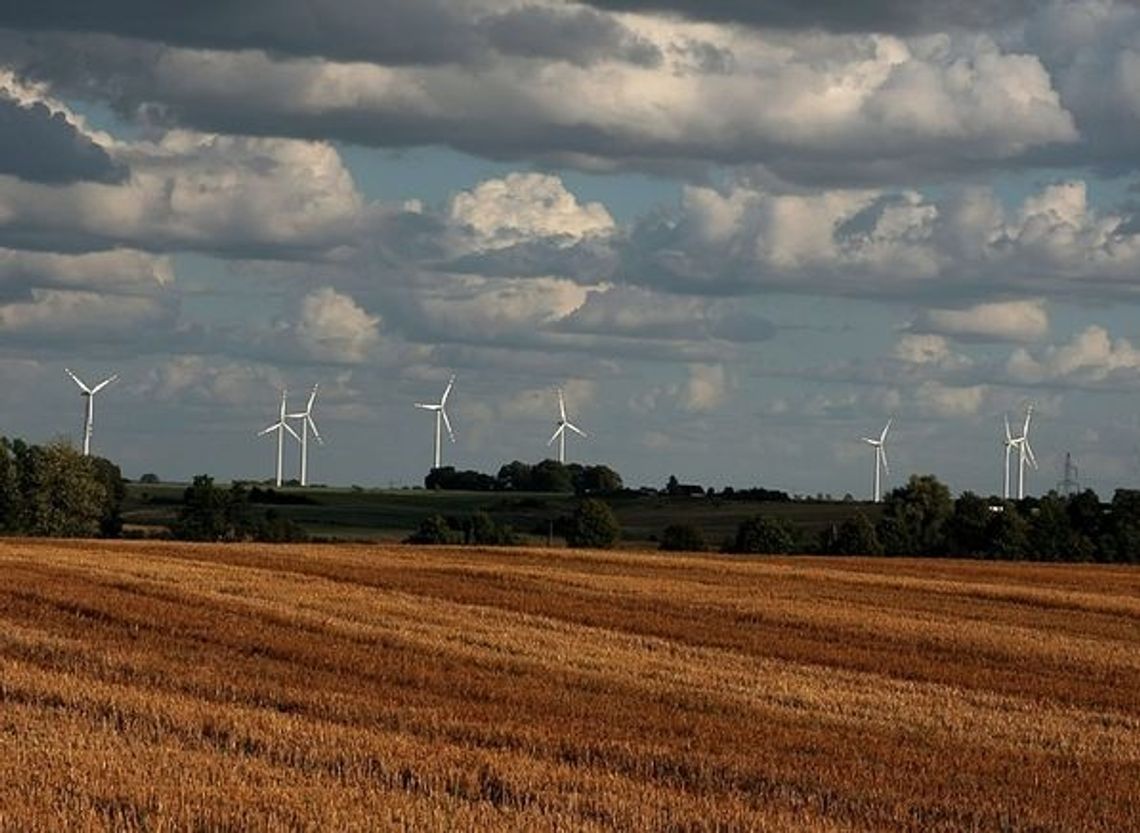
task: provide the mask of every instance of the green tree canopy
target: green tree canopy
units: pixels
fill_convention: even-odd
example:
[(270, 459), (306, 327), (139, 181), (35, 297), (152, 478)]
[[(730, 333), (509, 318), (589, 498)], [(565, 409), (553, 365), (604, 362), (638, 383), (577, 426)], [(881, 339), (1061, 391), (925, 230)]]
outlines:
[(796, 541), (795, 531), (788, 522), (783, 519), (757, 515), (740, 523), (737, 529), (732, 551), (738, 553), (775, 554), (788, 554), (794, 549)]
[(887, 554), (905, 556), (944, 555), (946, 543), (944, 526), (953, 514), (953, 504), (948, 488), (932, 475), (912, 475), (906, 485), (892, 490), (885, 499), (878, 534)]
[(667, 526), (662, 533), (660, 541), (660, 549), (668, 551), (697, 552), (706, 550), (706, 542), (700, 529), (691, 524), (680, 523)]
[(610, 548), (619, 539), (621, 532), (620, 525), (610, 507), (603, 501), (593, 498), (585, 498), (578, 503), (566, 529), (566, 539), (569, 546), (580, 548)]

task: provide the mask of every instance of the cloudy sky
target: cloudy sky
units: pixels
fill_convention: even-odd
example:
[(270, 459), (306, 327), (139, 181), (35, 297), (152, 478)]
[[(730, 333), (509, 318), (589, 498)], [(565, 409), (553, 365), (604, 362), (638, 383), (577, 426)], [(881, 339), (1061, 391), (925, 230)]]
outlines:
[(315, 482), (375, 485), (419, 483), (431, 462), (432, 419), (411, 404), (433, 398), (456, 373), (451, 412), (458, 438), (444, 462), (484, 470), (548, 455), (559, 384), (589, 440), (569, 442), (572, 458), (615, 466), (631, 484), (663, 484), (669, 475), (711, 486), (764, 484), (798, 493), (867, 493), (873, 457), (858, 440), (894, 416), (891, 481), (932, 471), (957, 490), (1000, 491), (1002, 416), (1036, 403), (1034, 492), (1054, 487), (1070, 450), (1086, 484), (1104, 493), (1140, 482), (1140, 6), (1121, 0), (871, 0), (859, 3), (771, 0), (287, 0), (184, 4), (157, 12), (142, 0), (40, 0), (0, 5), (0, 433), (37, 441), (81, 435), (81, 400), (64, 366), (93, 381), (115, 371), (122, 377), (96, 401), (95, 447), (131, 475), (261, 477), (272, 473), (273, 441), (254, 434), (273, 419), (281, 386), (299, 403), (314, 381), (322, 385), (315, 415), (328, 444), (311, 452)]

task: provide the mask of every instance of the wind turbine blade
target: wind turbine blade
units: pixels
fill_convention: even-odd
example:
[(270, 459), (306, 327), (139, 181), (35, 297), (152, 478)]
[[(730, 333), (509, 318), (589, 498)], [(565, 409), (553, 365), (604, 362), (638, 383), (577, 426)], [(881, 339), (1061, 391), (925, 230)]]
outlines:
[(1023, 440), (1028, 462), (1036, 471), (1039, 467), (1031, 446), (1026, 438)]
[(414, 403), (414, 407), (431, 411), (440, 410), (440, 406), (436, 404)]
[(1008, 445), (1012, 443), (1012, 436), (1011, 429), (1009, 421), (1008, 414), (1006, 414), (1002, 417), (1004, 418), (1005, 438), (1006, 444)]
[(279, 428), (280, 422), (269, 426), (262, 430), (258, 432), (257, 436), (262, 436), (267, 434)]
[(1033, 404), (1029, 404), (1026, 410), (1026, 414), (1022, 433), (1022, 437), (1026, 437), (1028, 435), (1033, 408)]
[(563, 425), (582, 437), (586, 437), (588, 435), (576, 426), (568, 422)]
[(887, 455), (885, 450), (885, 446), (879, 445), (877, 448), (883, 467), (885, 473), (889, 475), (890, 471)]
[(558, 390), (559, 409), (561, 422), (565, 423), (567, 420), (563, 392), (560, 387)]
[(305, 418), (319, 444), (324, 445), (323, 440), (314, 421), (309, 413), (305, 413)]
[(68, 374), (84, 393), (91, 394), (92, 392), (85, 383), (84, 383), (69, 369), (65, 367), (65, 372)]
[(92, 389), (91, 393), (96, 394), (105, 387), (118, 379), (118, 374), (113, 374), (113, 375), (105, 379), (99, 383)]
[(452, 374), (442, 396), (439, 404), (441, 408), (445, 405), (449, 395), (451, 391), (456, 377)]
[(283, 424), (286, 418), (287, 400), (287, 390), (283, 388), (282, 392), (280, 408), (280, 420)]
[(872, 439), (864, 436), (861, 440), (873, 446), (878, 446), (881, 444), (879, 440)]
[(311, 412), (317, 394), (318, 388), (318, 384), (314, 384), (312, 389), (306, 406), (305, 413), (307, 414)]
[(563, 432), (566, 424), (562, 422), (550, 438), (548, 442), (548, 446), (552, 445), (552, 444)]
[(455, 437), (447, 413), (442, 406), (438, 408), (447, 429), (450, 440), (454, 443), (455, 441)]
[(291, 435), (295, 439), (300, 442), (301, 438), (300, 435), (290, 426), (286, 423), (282, 422), (280, 426)]
[(884, 442), (893, 421), (893, 417), (891, 417), (886, 424), (879, 438), (880, 444)]

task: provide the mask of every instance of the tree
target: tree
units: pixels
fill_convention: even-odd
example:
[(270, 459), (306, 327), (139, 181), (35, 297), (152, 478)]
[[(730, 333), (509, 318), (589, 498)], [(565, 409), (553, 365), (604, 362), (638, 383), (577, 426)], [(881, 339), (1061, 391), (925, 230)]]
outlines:
[(90, 463), (95, 477), (103, 485), (106, 495), (99, 523), (101, 537), (118, 537), (122, 530), (121, 506), (126, 496), (126, 483), (118, 466), (109, 460), (101, 457), (90, 457)]
[(423, 519), (415, 532), (405, 539), (405, 543), (418, 544), (455, 544), (460, 543), (460, 533), (452, 529), (445, 518), (437, 513)]
[(20, 479), (17, 461), (10, 442), (5, 438), (0, 438), (0, 532), (10, 533), (19, 531), (19, 520), (21, 513), (20, 486)]
[(585, 498), (578, 503), (566, 529), (566, 539), (569, 546), (579, 548), (609, 548), (619, 539), (621, 532), (620, 525), (610, 507), (603, 501), (593, 498)]
[(84, 456), (65, 442), (55, 442), (45, 446), (29, 446), (20, 461), (21, 489), (21, 511), (17, 526), (25, 534), (59, 537), (82, 537), (98, 535), (100, 529), (100, 521), (108, 504), (107, 489), (96, 474), (92, 459)]
[(993, 513), (990, 508), (988, 501), (967, 490), (954, 503), (953, 513), (946, 523), (946, 552), (952, 555), (959, 556), (982, 557), (988, 552), (990, 545), (990, 527)]
[(1040, 499), (1031, 520), (1028, 538), (1030, 552), (1034, 558), (1051, 561), (1083, 561), (1091, 559), (1094, 549), (1093, 542), (1073, 529), (1067, 500), (1053, 491)]
[(1100, 559), (1125, 563), (1134, 563), (1140, 559), (1140, 490), (1124, 489), (1117, 489), (1111, 502), (1105, 533), (1102, 537)]
[(476, 511), (471, 515), (468, 525), (470, 542), (477, 545), (496, 546), (512, 546), (518, 543), (517, 537), (509, 524), (498, 524), (486, 511)]
[(945, 550), (944, 526), (954, 512), (949, 489), (932, 475), (912, 475), (906, 486), (894, 489), (887, 496), (878, 530), (878, 534), (888, 555), (942, 555)]
[(183, 540), (214, 541), (223, 540), (227, 534), (228, 505), (229, 497), (225, 491), (214, 485), (213, 477), (203, 474), (194, 477), (191, 485), (184, 490), (182, 506), (177, 519), (171, 529), (173, 536)]
[(264, 517), (255, 525), (254, 537), (257, 541), (277, 543), (307, 542), (310, 537), (307, 531), (293, 520), (282, 515), (275, 509), (270, 509), (265, 511)]
[(604, 465), (586, 466), (574, 480), (575, 491), (580, 495), (591, 494), (607, 494), (620, 491), (624, 485), (619, 474), (612, 469)]
[(667, 551), (700, 552), (706, 549), (705, 539), (700, 529), (690, 524), (671, 524), (663, 530), (660, 541), (660, 549)]
[(731, 551), (738, 553), (784, 554), (792, 551), (795, 545), (795, 532), (788, 522), (779, 518), (772, 518), (758, 515), (739, 523)]
[(861, 511), (842, 522), (836, 531), (828, 552), (839, 555), (882, 555), (882, 545), (878, 538), (874, 524)]
[(572, 476), (565, 465), (556, 460), (544, 460), (533, 467), (531, 471), (531, 490), (539, 492), (574, 492)]
[(1023, 515), (1019, 512), (1013, 502), (1005, 501), (1001, 506), (999, 511), (994, 512), (987, 531), (988, 543), (985, 554), (989, 558), (1005, 560), (1017, 560), (1025, 558), (1029, 550), (1028, 538), (1029, 526)]
[(516, 460), (501, 467), (496, 478), (498, 489), (521, 491), (532, 491), (532, 465)]
[(160, 480), (157, 474), (153, 473), (145, 473), (139, 477), (139, 483), (142, 484), (152, 485), (160, 483)]

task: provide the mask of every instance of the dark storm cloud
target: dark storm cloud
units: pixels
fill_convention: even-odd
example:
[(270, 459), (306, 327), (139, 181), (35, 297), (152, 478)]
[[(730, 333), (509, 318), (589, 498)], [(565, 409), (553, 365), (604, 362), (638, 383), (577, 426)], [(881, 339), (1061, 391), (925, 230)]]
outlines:
[(12, 175), (25, 180), (54, 184), (61, 184), (84, 180), (109, 183), (122, 181), (126, 174), (125, 168), (112, 160), (105, 150), (79, 131), (63, 114), (53, 112), (40, 102), (25, 106), (0, 94), (0, 173)]
[(610, 11), (661, 12), (673, 13), (695, 20), (792, 29), (818, 29), (836, 32), (859, 32), (868, 31), (902, 33), (939, 31), (951, 28), (981, 29), (1003, 24), (1026, 14), (1037, 5), (1026, 0), (873, 0), (854, 2), (827, 0), (586, 0), (594, 7)]
[(610, 57), (619, 57), (631, 63), (654, 66), (661, 62), (662, 54), (654, 44), (635, 36), (611, 17), (588, 9), (568, 13), (551, 8), (529, 7), (489, 19), (484, 26), (493, 46), (502, 53), (529, 57), (562, 59), (573, 63), (584, 64)]
[(583, 65), (606, 57), (649, 65), (661, 59), (657, 50), (607, 15), (589, 9), (563, 10), (541, 7), (524, 7), (491, 14), (475, 14), (469, 7), (446, 0), (335, 0), (318, 4), (304, 0), (208, 0), (196, 3), (156, 4), (142, 0), (110, 0), (94, 4), (82, 0), (45, 0), (31, 4), (0, 4), (0, 26), (19, 31), (56, 31), (105, 34), (158, 42), (181, 47), (225, 50), (258, 49), (282, 56), (320, 57), (332, 60), (377, 62), (391, 65), (465, 63), (477, 61), (492, 49), (511, 54), (568, 61)]

